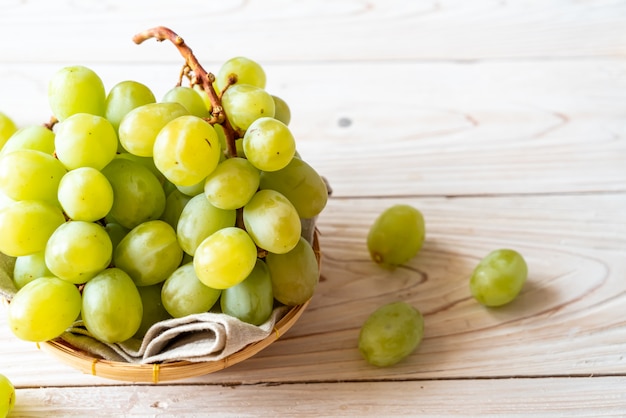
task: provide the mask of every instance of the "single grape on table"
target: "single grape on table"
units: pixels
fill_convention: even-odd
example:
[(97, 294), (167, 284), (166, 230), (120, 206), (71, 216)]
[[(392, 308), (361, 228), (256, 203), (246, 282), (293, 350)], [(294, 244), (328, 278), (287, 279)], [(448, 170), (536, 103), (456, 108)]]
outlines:
[(499, 249), (491, 252), (481, 260), (475, 268), (471, 276), (469, 285), (472, 296), (481, 304), (492, 307), (501, 306), (509, 303), (517, 297), (527, 279), (528, 269), (526, 262), (522, 255), (517, 251), (510, 249)]
[(11, 381), (4, 375), (0, 373), (0, 418), (4, 418), (8, 416), (8, 415), (14, 407), (16, 399), (16, 394), (15, 389)]

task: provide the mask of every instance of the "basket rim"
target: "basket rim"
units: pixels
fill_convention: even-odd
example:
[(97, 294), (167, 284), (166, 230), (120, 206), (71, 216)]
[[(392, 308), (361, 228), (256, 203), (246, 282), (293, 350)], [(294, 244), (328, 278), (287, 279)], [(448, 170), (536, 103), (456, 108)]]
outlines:
[[(137, 383), (149, 383), (154, 384), (201, 376), (222, 370), (241, 362), (255, 355), (276, 341), (290, 329), (297, 321), (311, 302), (311, 298), (305, 303), (291, 307), (277, 322), (268, 336), (261, 340), (251, 343), (240, 350), (226, 357), (219, 360), (195, 362), (184, 360), (150, 364), (133, 363), (102, 359), (91, 355), (73, 346), (61, 338), (38, 343), (38, 347), (50, 354), (62, 362), (87, 374), (113, 380)], [(315, 227), (312, 245), (317, 261), (320, 276), (321, 274), (321, 255), (319, 239), (319, 231)]]

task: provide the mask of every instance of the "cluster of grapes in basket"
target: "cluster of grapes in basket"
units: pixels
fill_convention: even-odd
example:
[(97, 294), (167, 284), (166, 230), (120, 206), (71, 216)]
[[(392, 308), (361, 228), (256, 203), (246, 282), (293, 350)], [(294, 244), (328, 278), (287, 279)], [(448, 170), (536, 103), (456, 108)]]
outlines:
[(247, 58), (237, 57), (225, 62), (215, 76), (206, 72), (193, 60), (181, 78), (189, 77), (189, 86), (178, 83), (158, 101), (150, 88), (136, 80), (121, 81), (106, 92), (101, 76), (85, 66), (63, 67), (49, 79), (49, 103), (54, 119), (46, 126), (29, 126), (5, 132), (0, 157), (0, 252), (15, 259), (13, 279), (18, 290), (8, 306), (8, 324), (17, 337), (31, 341), (46, 341), (58, 337), (80, 317), (88, 331), (101, 342), (114, 343), (143, 335), (150, 325), (163, 319), (210, 311), (222, 312), (258, 326), (266, 321), (277, 304), (292, 306), (304, 303), (312, 297), (320, 274), (312, 243), (314, 220), (326, 205), (328, 192), (324, 179), (296, 152), (296, 142), (288, 126), (291, 117), (287, 103), (265, 90), (266, 76), (262, 66)]

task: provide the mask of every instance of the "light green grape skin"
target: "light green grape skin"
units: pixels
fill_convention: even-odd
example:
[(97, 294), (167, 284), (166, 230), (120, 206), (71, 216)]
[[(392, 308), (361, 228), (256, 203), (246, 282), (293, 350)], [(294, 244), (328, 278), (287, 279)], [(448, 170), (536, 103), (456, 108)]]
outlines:
[(9, 327), (17, 337), (23, 340), (35, 342), (41, 342), (53, 339), (62, 334), (77, 318), (81, 310), (81, 294), (75, 285), (55, 277), (40, 277), (28, 283), (17, 292), (9, 304), (8, 317)]
[(241, 283), (223, 290), (220, 300), (220, 305), (223, 313), (237, 318), (242, 321), (255, 325), (260, 325), (268, 320), (273, 310), (273, 303), (274, 299), (272, 291), (272, 284), (269, 271), (265, 263), (258, 258), (251, 273)]
[(370, 255), (373, 261), (379, 264), (389, 266), (397, 266), (406, 263), (418, 253), (422, 246), (425, 238), (425, 225), (423, 216), (420, 211), (410, 205), (398, 204), (385, 209), (374, 222), (370, 228), (367, 238), (367, 244)]
[(11, 381), (4, 375), (0, 374), (0, 417), (4, 418), (8, 416), (9, 412), (13, 410), (15, 403), (16, 398), (16, 394), (15, 389)]
[(211, 288), (203, 284), (198, 278), (195, 273), (193, 263), (188, 263), (183, 265), (173, 272), (166, 280), (163, 285), (161, 292), (161, 300), (167, 312), (174, 317), (178, 318), (193, 314), (208, 312), (215, 304), (220, 297), (222, 290)]
[(312, 247), (304, 238), (301, 237), (296, 247), (289, 252), (284, 254), (280, 254), (268, 253), (265, 260), (270, 273), (274, 298), (283, 304), (289, 306), (294, 306), (302, 304), (309, 300), (313, 295), (318, 283), (320, 274), (319, 267), (315, 253)]
[(281, 98), (277, 96), (272, 95), (275, 105), (275, 113), (274, 118), (280, 121), (286, 125), (289, 125), (291, 118), (291, 112), (289, 107), (287, 103)]
[(118, 268), (109, 268), (97, 275), (84, 286), (82, 302), (82, 318), (87, 329), (96, 339), (108, 343), (116, 343), (125, 341), (135, 335), (141, 325), (143, 314), (142, 299), (132, 279), (125, 272)]
[(251, 238), (244, 230), (237, 227), (227, 227), (216, 232), (202, 241), (196, 250), (193, 260), (194, 269), (199, 280), (209, 287), (222, 290), (240, 283), (247, 277), (254, 267), (257, 257), (257, 248)]
[(43, 277), (54, 276), (47, 267), (45, 263), (45, 255), (44, 251), (19, 257), (16, 258), (13, 273), (13, 280), (18, 290), (23, 287), (28, 283), (38, 278)]
[(493, 307), (501, 306), (509, 303), (517, 297), (521, 290), (527, 278), (528, 270), (527, 264), (522, 255), (515, 250), (507, 249), (499, 249), (493, 251), (481, 260), (475, 268), (470, 279), (470, 290), (473, 297), (480, 303), (486, 306)]
[(176, 233), (170, 225), (160, 220), (153, 220), (141, 224), (132, 229), (120, 242), (115, 250), (113, 257), (113, 264), (124, 271), (130, 276), (137, 286), (147, 286), (163, 282), (181, 263), (183, 252), (178, 242)]
[(163, 283), (159, 283), (149, 286), (137, 287), (141, 300), (143, 309), (142, 316), (142, 320), (139, 328), (133, 337), (142, 339), (151, 326), (159, 322), (172, 318), (163, 305), (161, 298), (161, 292)]
[(210, 113), (212, 109), (212, 105), (211, 100), (208, 94), (203, 88), (200, 84), (194, 84), (192, 88), (199, 94), (208, 112)]
[(298, 244), (301, 234), (301, 223), (296, 209), (285, 196), (273, 190), (259, 190), (243, 210), (243, 219), (245, 227), (257, 246), (270, 252), (278, 254), (283, 254), (289, 252)]
[(68, 170), (83, 167), (92, 167), (98, 170), (102, 169), (113, 160), (117, 151), (117, 135), (111, 123), (103, 117), (84, 113), (77, 113), (58, 124), (55, 137), (55, 148), (56, 156)]
[(245, 132), (256, 119), (263, 117), (268, 117), (273, 118), (275, 113), (275, 105), (272, 96), (264, 90), (258, 87), (246, 84), (235, 84), (228, 88), (224, 93), (222, 97), (222, 104), (229, 120), (233, 127), (241, 132)]
[(38, 151), (25, 149), (11, 152), (4, 155), (0, 158), (0, 188), (4, 194), (14, 200), (43, 200), (53, 203), (57, 203), (57, 192), (60, 181), (67, 171), (61, 162), (51, 155)]
[(202, 193), (203, 193), (205, 181), (206, 181), (206, 177), (197, 183), (189, 186), (176, 186), (175, 184), (175, 188), (179, 190), (180, 192), (189, 197), (193, 197)]
[(179, 117), (169, 122), (159, 133), (154, 143), (153, 156), (156, 167), (164, 174), (167, 179), (177, 186), (189, 186), (197, 184), (215, 169), (220, 159), (221, 153), (218, 135), (213, 127), (203, 119), (190, 115)]
[(126, 80), (118, 83), (112, 87), (106, 97), (105, 104), (105, 117), (112, 125), (117, 132), (122, 119), (132, 110), (140, 106), (156, 102), (156, 98), (150, 88), (139, 82), (132, 80)]
[(112, 242), (104, 228), (99, 224), (81, 221), (68, 221), (56, 229), (47, 242), (45, 250), (45, 259), (48, 269), (56, 276), (69, 282), (77, 284), (85, 283), (91, 279), (97, 274), (108, 267), (112, 258)]
[(124, 151), (119, 153), (115, 157), (115, 159), (126, 159), (138, 163), (143, 166), (149, 169), (154, 175), (165, 190), (169, 183), (165, 177), (156, 167), (152, 158), (150, 157), (143, 157)]
[(49, 81), (48, 88), (48, 96), (50, 108), (55, 117), (61, 122), (73, 115), (79, 113), (86, 113), (99, 116), (105, 116), (105, 105), (106, 95), (104, 86), (100, 77), (92, 70), (83, 66), (69, 66), (60, 69), (54, 74)]
[(181, 248), (188, 254), (193, 256), (201, 242), (209, 236), (223, 228), (235, 226), (236, 220), (236, 211), (220, 209), (212, 205), (202, 193), (192, 198), (184, 207), (179, 218), (176, 231)]
[(249, 202), (256, 192), (260, 183), (260, 171), (251, 164), (248, 160), (238, 157), (223, 160), (207, 178), (204, 184), (204, 194), (211, 204), (221, 209), (237, 209), (242, 207)]
[(166, 222), (176, 230), (180, 216), (184, 208), (191, 199), (191, 197), (183, 193), (178, 189), (174, 189), (167, 195), (165, 207), (164, 211), (160, 218), (162, 220)]
[(271, 172), (262, 171), (260, 179), (260, 188), (276, 190), (289, 199), (296, 209), (300, 217), (304, 219), (308, 219), (313, 218), (323, 211), (328, 201), (328, 191), (326, 185), (321, 177), (309, 164), (298, 158), (293, 158), (289, 164), (282, 169)]
[(159, 219), (165, 208), (165, 193), (158, 179), (148, 168), (137, 162), (121, 158), (116, 158), (101, 171), (103, 173), (113, 188), (114, 199), (112, 207), (107, 217), (111, 216), (123, 227), (130, 229), (146, 221)]
[(54, 153), (55, 147), (54, 143), (55, 135), (53, 131), (43, 126), (37, 125), (23, 127), (13, 134), (6, 142), (2, 148), (0, 156), (19, 149), (30, 149), (40, 151), (50, 155)]
[(48, 240), (58, 227), (65, 222), (65, 218), (60, 208), (42, 201), (26, 200), (12, 203), (0, 210), (0, 246), (0, 251), (6, 255), (14, 257), (22, 256), (44, 251)]
[(130, 153), (138, 156), (147, 157), (152, 157), (153, 153), (154, 143), (159, 132), (167, 123), (181, 116), (190, 114), (185, 107), (178, 103), (152, 103), (140, 106), (130, 111), (121, 121), (118, 130), (119, 136), (119, 140), (124, 149)]
[(229, 78), (233, 73), (236, 77), (236, 83), (241, 84), (249, 84), (264, 89), (266, 84), (266, 75), (264, 70), (260, 64), (255, 61), (245, 57), (233, 57), (222, 64), (216, 77), (216, 83), (219, 91), (222, 91), (228, 83)]
[(162, 100), (162, 102), (175, 102), (184, 106), (190, 114), (201, 118), (205, 118), (209, 116), (209, 111), (202, 96), (197, 91), (190, 87), (182, 86), (177, 86), (167, 91)]
[(409, 356), (419, 345), (423, 337), (424, 329), (424, 323), (422, 314), (407, 302), (393, 302), (380, 307), (371, 314), (364, 323), (361, 328), (358, 341), (358, 348), (364, 359), (374, 366), (383, 367), (392, 366)]
[(283, 123), (273, 118), (263, 117), (256, 120), (250, 125), (243, 138), (243, 148), (246, 158), (257, 168), (264, 171), (274, 171), (279, 170), (287, 166), (294, 156), (296, 151), (295, 140), (289, 128)]
[(60, 183), (58, 189), (58, 200), (69, 219), (91, 222), (104, 218), (109, 212), (113, 204), (113, 190), (107, 178), (99, 171), (91, 167), (80, 167), (65, 174)]
[(2, 112), (0, 112), (0, 147), (1, 149), (8, 140), (18, 129), (17, 125), (15, 123), (9, 116)]

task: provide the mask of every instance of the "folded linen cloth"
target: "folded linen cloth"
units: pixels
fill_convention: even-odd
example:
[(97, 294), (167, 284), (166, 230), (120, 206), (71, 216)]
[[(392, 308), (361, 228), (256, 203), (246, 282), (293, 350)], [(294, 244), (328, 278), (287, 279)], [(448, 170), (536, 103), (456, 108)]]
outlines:
[(267, 322), (259, 326), (252, 325), (226, 314), (209, 312), (165, 320), (154, 324), (147, 332), (143, 340), (132, 338), (121, 343), (110, 344), (101, 342), (90, 336), (81, 320), (60, 337), (77, 348), (107, 360), (146, 364), (185, 360), (194, 362), (217, 361), (239, 351), (248, 345), (264, 339), (272, 333), (276, 324), (289, 308), (285, 306), (276, 307)]

